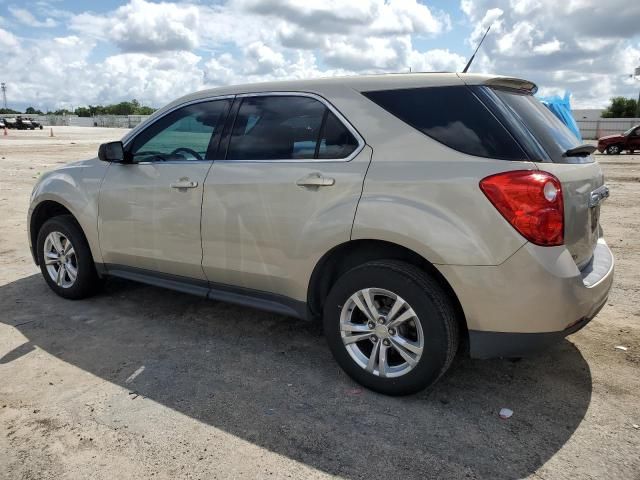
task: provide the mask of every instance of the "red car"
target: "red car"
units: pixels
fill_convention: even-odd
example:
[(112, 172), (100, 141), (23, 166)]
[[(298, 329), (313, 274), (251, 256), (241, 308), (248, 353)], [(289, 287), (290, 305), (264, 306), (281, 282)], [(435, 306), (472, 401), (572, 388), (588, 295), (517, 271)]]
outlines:
[(622, 134), (605, 136), (598, 139), (597, 149), (600, 153), (605, 152), (608, 154), (619, 154), (624, 150), (626, 150), (633, 154), (635, 150), (640, 150), (640, 125), (636, 125)]

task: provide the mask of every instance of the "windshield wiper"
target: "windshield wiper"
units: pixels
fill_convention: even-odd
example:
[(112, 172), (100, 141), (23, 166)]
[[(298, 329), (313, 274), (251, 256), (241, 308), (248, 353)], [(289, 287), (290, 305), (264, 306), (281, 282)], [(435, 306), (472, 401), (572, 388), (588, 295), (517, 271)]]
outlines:
[(564, 151), (563, 157), (576, 157), (587, 156), (591, 154), (597, 150), (595, 146), (588, 144), (583, 144), (577, 147), (569, 149), (565, 152)]

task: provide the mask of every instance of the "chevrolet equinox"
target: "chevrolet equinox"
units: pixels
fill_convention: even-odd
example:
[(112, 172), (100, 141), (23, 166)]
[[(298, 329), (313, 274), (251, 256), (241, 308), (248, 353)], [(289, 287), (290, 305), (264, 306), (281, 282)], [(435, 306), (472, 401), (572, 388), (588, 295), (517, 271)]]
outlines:
[(601, 203), (609, 194), (591, 145), (584, 145), (533, 96), (538, 88), (530, 81), (496, 76), (444, 73), (384, 75), (268, 83), (219, 88), (188, 95), (161, 109), (119, 141), (101, 144), (97, 158), (67, 165), (43, 175), (33, 189), (29, 212), (29, 238), (33, 256), (50, 288), (63, 298), (80, 299), (95, 293), (106, 276), (119, 277), (310, 320), (321, 321), (330, 350), (348, 375), (370, 389), (392, 395), (409, 394), (431, 385), (447, 371), (461, 343), (473, 358), (522, 356), (563, 338), (586, 325), (604, 305), (613, 280), (614, 259), (602, 235), (599, 220)]

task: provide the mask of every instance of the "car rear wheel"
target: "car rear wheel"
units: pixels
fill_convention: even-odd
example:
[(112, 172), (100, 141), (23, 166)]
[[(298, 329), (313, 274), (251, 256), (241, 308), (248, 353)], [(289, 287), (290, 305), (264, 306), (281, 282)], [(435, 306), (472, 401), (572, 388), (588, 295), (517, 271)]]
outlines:
[(459, 340), (459, 330), (454, 307), (449, 298), (437, 282), (421, 270), (409, 264), (393, 260), (368, 262), (343, 274), (334, 285), (327, 298), (324, 309), (324, 331), (333, 354), (339, 364), (354, 380), (375, 391), (391, 395), (404, 395), (417, 392), (435, 383), (448, 369), (456, 353)]
[(97, 274), (92, 256), (86, 240), (79, 226), (73, 217), (69, 215), (64, 215), (48, 219), (39, 230), (37, 241), (37, 255), (42, 274), (49, 287), (56, 293), (62, 297), (70, 299), (79, 299), (88, 297), (95, 293), (101, 285), (101, 281)]
[(615, 155), (619, 154), (621, 153), (621, 149), (619, 145), (609, 145), (606, 150), (608, 154)]

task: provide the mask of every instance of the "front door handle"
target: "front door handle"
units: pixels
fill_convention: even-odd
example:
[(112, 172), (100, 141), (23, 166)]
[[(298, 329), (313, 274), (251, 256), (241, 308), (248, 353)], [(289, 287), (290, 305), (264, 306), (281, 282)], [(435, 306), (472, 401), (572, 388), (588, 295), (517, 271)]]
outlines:
[(198, 182), (192, 181), (191, 181), (187, 178), (182, 178), (175, 182), (170, 184), (170, 187), (173, 188), (180, 189), (195, 188), (198, 186)]
[(322, 176), (320, 173), (313, 173), (298, 180), (297, 179), (296, 185), (304, 187), (310, 187), (331, 186), (335, 184), (335, 179)]

